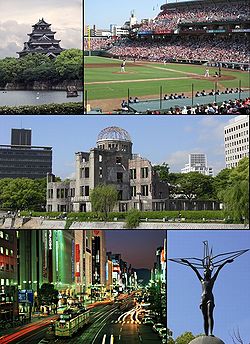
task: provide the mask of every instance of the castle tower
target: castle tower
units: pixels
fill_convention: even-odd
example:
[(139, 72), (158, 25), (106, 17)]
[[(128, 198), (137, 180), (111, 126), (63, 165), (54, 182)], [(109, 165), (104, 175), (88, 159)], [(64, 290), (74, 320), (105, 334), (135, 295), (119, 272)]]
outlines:
[(45, 54), (50, 57), (54, 58), (61, 53), (64, 49), (60, 47), (60, 40), (55, 40), (54, 36), (56, 32), (51, 30), (50, 25), (52, 24), (48, 24), (42, 17), (36, 24), (32, 26), (32, 33), (28, 34), (29, 38), (28, 42), (25, 42), (23, 50), (21, 52), (17, 52), (20, 58), (29, 54), (40, 53)]

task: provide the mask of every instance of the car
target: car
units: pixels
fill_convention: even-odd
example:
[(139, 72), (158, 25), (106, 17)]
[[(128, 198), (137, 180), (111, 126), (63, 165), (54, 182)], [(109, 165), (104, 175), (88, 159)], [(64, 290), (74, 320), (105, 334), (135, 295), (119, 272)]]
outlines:
[(163, 328), (159, 330), (158, 333), (161, 338), (164, 338), (165, 337), (167, 332), (166, 329), (167, 328)]
[(164, 328), (164, 325), (160, 323), (158, 323), (153, 326), (153, 330), (157, 333), (158, 333), (160, 329)]
[(147, 318), (143, 320), (143, 324), (146, 325), (153, 325), (154, 323), (152, 319)]

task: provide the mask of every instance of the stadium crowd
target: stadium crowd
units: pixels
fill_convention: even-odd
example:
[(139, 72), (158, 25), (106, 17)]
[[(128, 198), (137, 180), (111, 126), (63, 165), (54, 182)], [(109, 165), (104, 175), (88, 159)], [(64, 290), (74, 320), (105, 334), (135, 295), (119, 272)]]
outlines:
[[(90, 42), (90, 50), (92, 51), (96, 50), (107, 49), (111, 47), (115, 41), (115, 39), (113, 38), (94, 37), (93, 37), (91, 37)], [(84, 37), (84, 50), (89, 50), (89, 43), (88, 37)]]
[(228, 114), (241, 115), (246, 114), (250, 115), (250, 98), (243, 99), (238, 100), (237, 99), (233, 100), (225, 101), (220, 105), (214, 102), (207, 105), (201, 105), (197, 104), (197, 105), (192, 107), (190, 106), (186, 106), (182, 109), (177, 107), (173, 108), (172, 106), (169, 110), (162, 112), (158, 110), (151, 111), (147, 110), (146, 114), (173, 114), (177, 115), (180, 114), (184, 114), (205, 115), (203, 114), (210, 115), (214, 115), (219, 114), (223, 115)]
[(183, 7), (171, 8), (165, 8), (151, 23), (143, 25), (140, 29), (140, 31), (163, 30), (172, 31), (178, 28), (178, 25), (184, 23), (197, 23), (201, 22), (208, 23), (214, 22), (241, 21), (249, 18), (249, 4), (246, 2), (235, 3), (237, 2), (230, 3), (230, 6), (226, 6), (226, 3), (224, 2), (216, 4), (203, 2), (203, 3), (191, 5)]
[(155, 42), (151, 41), (123, 41), (117, 44), (110, 49), (109, 52), (116, 56), (127, 58), (143, 59), (153, 61), (161, 61), (182, 60), (180, 59), (189, 60), (214, 61), (230, 63), (232, 62), (239, 63), (249, 63), (248, 41), (238, 36), (218, 38), (213, 37), (213, 40), (209, 37), (192, 37), (190, 36), (188, 40), (184, 37), (175, 37), (168, 41)]

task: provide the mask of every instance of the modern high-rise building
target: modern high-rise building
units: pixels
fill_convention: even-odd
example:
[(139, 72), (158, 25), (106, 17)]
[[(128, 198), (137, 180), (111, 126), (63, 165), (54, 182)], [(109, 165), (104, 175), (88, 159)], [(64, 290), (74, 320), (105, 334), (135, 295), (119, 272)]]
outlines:
[(7, 321), (11, 321), (18, 315), (17, 288), (17, 239), (15, 230), (6, 229), (2, 229), (0, 232), (0, 320)]
[(0, 145), (0, 178), (30, 178), (34, 179), (39, 178), (43, 178), (47, 176), (47, 173), (51, 173), (52, 169), (52, 147), (48, 147), (34, 146), (31, 145), (31, 129), (12, 129), (11, 136), (11, 145)]
[(11, 145), (16, 146), (31, 146), (31, 136), (32, 132), (31, 129), (18, 129), (12, 128), (11, 131)]
[(43, 283), (53, 283), (58, 290), (62, 290), (66, 293), (70, 295), (72, 286), (75, 284), (75, 245), (74, 230), (20, 230), (18, 236), (18, 253), (19, 257), (18, 262), (19, 271), (18, 276), (18, 284), (21, 289), (31, 289), (36, 292), (40, 288)]
[(188, 164), (185, 164), (185, 166), (182, 170), (181, 168), (181, 173), (197, 172), (202, 174), (204, 175), (213, 176), (213, 168), (208, 166), (206, 154), (202, 153), (192, 153), (190, 154), (189, 155), (189, 160)]
[(225, 158), (226, 168), (231, 168), (236, 167), (241, 159), (245, 157), (249, 157), (249, 115), (242, 115), (234, 117), (230, 120), (228, 124), (224, 128), (224, 136)]

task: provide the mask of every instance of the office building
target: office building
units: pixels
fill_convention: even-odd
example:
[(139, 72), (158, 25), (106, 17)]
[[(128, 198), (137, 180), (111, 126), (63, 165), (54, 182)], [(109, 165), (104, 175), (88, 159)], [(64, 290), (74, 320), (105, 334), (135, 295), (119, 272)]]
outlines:
[(241, 159), (245, 157), (249, 157), (249, 115), (241, 115), (235, 117), (229, 121), (228, 125), (224, 126), (224, 138), (225, 156), (225, 160), (226, 168), (231, 168), (236, 167)]
[(52, 147), (48, 147), (34, 146), (31, 145), (31, 129), (12, 129), (11, 138), (11, 145), (0, 145), (0, 178), (31, 178), (33, 179), (46, 177), (48, 172), (49, 174), (52, 170)]
[(213, 168), (208, 166), (206, 154), (200, 153), (192, 153), (190, 154), (189, 155), (189, 160), (188, 164), (185, 164), (185, 166), (182, 170), (181, 168), (181, 173), (185, 173), (196, 172), (209, 176), (213, 176)]

